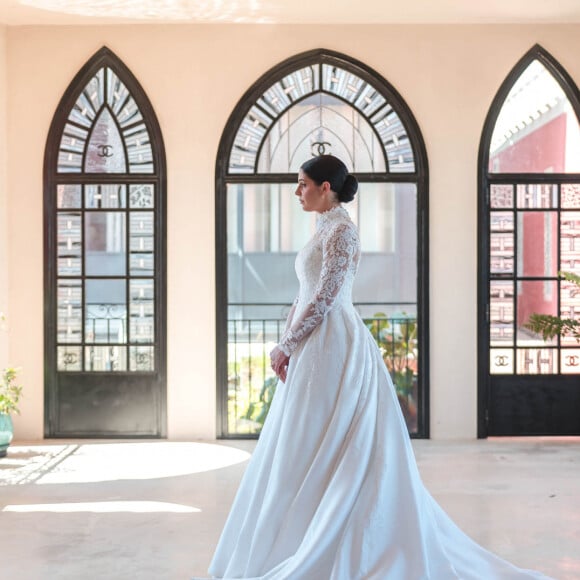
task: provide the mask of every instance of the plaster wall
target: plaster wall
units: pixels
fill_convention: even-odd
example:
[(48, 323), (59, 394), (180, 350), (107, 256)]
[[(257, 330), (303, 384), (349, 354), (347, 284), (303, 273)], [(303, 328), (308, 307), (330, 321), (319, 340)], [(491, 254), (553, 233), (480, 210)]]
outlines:
[[(436, 439), (476, 437), (477, 171), (478, 148), (484, 121), (494, 95), (512, 67), (536, 42), (548, 50), (580, 84), (580, 25), (365, 25), (357, 26), (283, 25), (149, 25), (61, 27), (14, 27), (0, 31), (0, 169), (6, 166), (2, 126), (7, 111), (7, 152), (10, 162), (6, 183), (0, 177), (0, 204), (7, 194), (9, 226), (8, 257), (0, 253), (0, 300), (6, 287), (3, 264), (9, 263), (10, 357), (22, 368), (26, 394), (21, 416), (16, 419), (16, 436), (21, 439), (39, 439), (43, 432), (43, 313), (42, 168), (47, 132), (59, 100), (79, 68), (105, 44), (132, 70), (148, 95), (158, 117), (166, 146), (168, 177), (168, 421), (170, 439), (209, 438), (215, 436), (215, 383), (214, 172), (218, 144), (227, 118), (246, 89), (270, 67), (297, 53), (321, 47), (342, 52), (363, 62), (385, 77), (402, 95), (416, 117), (426, 143), (430, 172), (430, 254), (431, 436)], [(5, 207), (0, 205), (0, 240), (6, 240), (1, 225), (6, 222)]]

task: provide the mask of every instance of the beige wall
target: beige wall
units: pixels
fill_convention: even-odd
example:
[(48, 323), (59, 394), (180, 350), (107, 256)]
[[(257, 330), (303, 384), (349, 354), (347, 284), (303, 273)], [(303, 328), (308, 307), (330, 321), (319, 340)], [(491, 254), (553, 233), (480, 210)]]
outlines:
[[(8, 301), (8, 276), (7, 247), (8, 243), (7, 218), (7, 178), (6, 174), (7, 166), (6, 143), (6, 96), (7, 92), (6, 85), (7, 80), (6, 69), (7, 60), (6, 41), (6, 27), (0, 27), (0, 311), (7, 315)], [(8, 334), (5, 326), (0, 320), (0, 369), (8, 365)]]
[(341, 51), (372, 66), (398, 89), (416, 116), (426, 143), (430, 166), (431, 352), (431, 421), (433, 438), (470, 438), (476, 436), (476, 343), (477, 155), (482, 126), (491, 101), (510, 69), (533, 44), (541, 43), (580, 84), (580, 26), (466, 26), (275, 26), (211, 25), (143, 26), (122, 27), (26, 27), (8, 29), (8, 124), (10, 241), (9, 252), (10, 269), (11, 359), (23, 368), (26, 397), (22, 415), (15, 423), (18, 438), (42, 438), (43, 396), (42, 164), (47, 131), (61, 95), (84, 62), (104, 44), (113, 50), (138, 77), (157, 113), (165, 141), (168, 165), (168, 417), (170, 438), (212, 437), (215, 433), (214, 212), (214, 169), (217, 146), (226, 120), (243, 92), (267, 69), (295, 53), (320, 47)]

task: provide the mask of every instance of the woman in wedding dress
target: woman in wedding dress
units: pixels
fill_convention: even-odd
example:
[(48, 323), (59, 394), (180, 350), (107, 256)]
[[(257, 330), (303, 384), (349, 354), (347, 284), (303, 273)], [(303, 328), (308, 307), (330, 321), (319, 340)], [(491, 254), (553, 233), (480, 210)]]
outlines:
[(477, 545), (452, 522), (423, 486), (393, 384), (374, 340), (352, 304), (352, 287), (361, 253), (357, 229), (341, 204), (353, 200), (359, 184), (341, 161), (331, 155), (309, 159), (300, 170), (296, 194), (304, 210), (318, 212), (317, 232), (297, 256), (296, 267), (300, 288), (279, 343), (271, 354), (272, 367), (280, 379), (265, 425), (244, 476), (209, 569), (214, 578), (266, 580), (477, 580), (547, 578), (540, 573), (518, 569)]

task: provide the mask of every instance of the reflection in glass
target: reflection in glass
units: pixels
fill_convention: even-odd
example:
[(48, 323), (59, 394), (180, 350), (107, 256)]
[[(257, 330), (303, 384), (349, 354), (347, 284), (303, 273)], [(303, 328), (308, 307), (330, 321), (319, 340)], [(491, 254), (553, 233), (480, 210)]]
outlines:
[(133, 184), (129, 186), (129, 202), (131, 208), (153, 208), (154, 204), (154, 184)]
[(127, 173), (127, 163), (123, 141), (117, 123), (113, 118), (108, 108), (103, 107), (94, 125), (87, 148), (84, 163), (84, 171), (88, 173)]
[(561, 187), (561, 204), (562, 208), (580, 209), (580, 184), (562, 184)]
[(557, 281), (536, 281), (524, 280), (518, 282), (517, 313), (517, 345), (521, 347), (538, 346), (556, 344), (557, 340), (553, 339), (545, 341), (542, 336), (524, 328), (524, 324), (528, 322), (530, 315), (534, 313), (556, 315), (557, 313)]
[(126, 347), (118, 346), (87, 346), (85, 349), (85, 371), (104, 372), (127, 371), (127, 358)]
[(151, 372), (155, 370), (154, 349), (152, 346), (130, 346), (130, 370), (132, 371)]
[(63, 212), (59, 212), (57, 216), (58, 276), (78, 276), (82, 274), (81, 254), (82, 248), (81, 217), (81, 213)]
[(490, 213), (490, 228), (492, 232), (514, 232), (514, 212), (501, 212), (495, 211)]
[(580, 212), (567, 211), (560, 214), (560, 249), (561, 253), (560, 260), (560, 270), (580, 274)]
[[(136, 102), (125, 86), (110, 68), (100, 68), (80, 94), (70, 113), (61, 138), (58, 159), (58, 172), (68, 173), (85, 171), (92, 173), (98, 172), (109, 173), (150, 173), (154, 172), (152, 149), (147, 127)], [(105, 96), (105, 73), (106, 75), (107, 94)]]
[[(580, 320), (580, 290), (576, 284), (562, 280), (560, 288), (560, 313), (562, 317), (575, 320)], [(568, 335), (562, 335), (560, 340), (562, 345), (575, 345), (579, 343), (575, 337)]]
[(566, 374), (580, 374), (580, 349), (563, 349), (560, 351), (561, 359), (560, 368), (560, 372)]
[(85, 214), (85, 269), (86, 275), (110, 276), (125, 275), (126, 269), (125, 213), (120, 212), (108, 212), (89, 212)]
[(491, 346), (498, 346), (513, 345), (514, 335), (513, 320), (514, 322), (514, 283), (511, 281), (490, 281), (490, 342)]
[(548, 184), (542, 183), (540, 184), (519, 184), (516, 186), (517, 192), (517, 207), (525, 209), (554, 208), (558, 208), (558, 188), (556, 184)]
[(95, 185), (89, 184), (85, 186), (85, 207), (89, 209), (116, 209), (126, 207), (126, 185), (119, 185), (109, 184)]
[[(415, 170), (414, 154), (405, 128), (399, 116), (376, 88), (356, 75), (334, 65), (323, 64), (321, 72), (323, 86), (319, 86), (320, 65), (317, 64), (295, 71), (267, 89), (246, 115), (235, 136), (229, 162), (229, 173), (244, 173), (295, 172), (302, 161), (313, 154), (332, 153), (342, 158), (357, 171), (385, 171), (379, 167), (387, 155), (390, 172), (410, 173)], [(257, 163), (257, 154), (262, 146), (262, 155)]]
[(78, 343), (82, 342), (82, 280), (73, 280), (61, 279), (58, 281), (57, 296), (57, 341), (60, 343)]
[(130, 285), (130, 343), (153, 343), (155, 338), (154, 327), (154, 282), (151, 278), (147, 280), (131, 280)]
[(130, 271), (131, 275), (144, 276), (152, 276), (154, 268), (154, 217), (153, 212), (136, 212), (130, 214)]
[(490, 194), (490, 202), (491, 208), (513, 208), (514, 204), (514, 198), (513, 185), (499, 184), (497, 185), (491, 185)]
[(490, 374), (512, 374), (514, 371), (514, 351), (511, 349), (494, 349), (496, 348), (490, 350)]
[(259, 173), (297, 173), (301, 164), (314, 155), (325, 154), (332, 154), (343, 160), (352, 171), (365, 172), (385, 172), (386, 168), (383, 147), (372, 127), (358, 111), (348, 104), (331, 95), (317, 93), (294, 105), (279, 118), (268, 133), (262, 144), (257, 169)]
[(580, 129), (576, 115), (562, 87), (542, 63), (534, 59), (514, 84), (503, 105), (496, 122), (491, 141), (489, 155), (489, 171), (493, 173), (571, 173), (580, 171)]
[(58, 209), (81, 208), (81, 192), (82, 186), (79, 184), (59, 184), (57, 187), (57, 205)]
[(514, 270), (514, 237), (513, 233), (491, 233), (490, 238), (490, 272), (493, 274), (512, 274)]
[(82, 371), (82, 346), (59, 346), (57, 349), (57, 359), (58, 357), (57, 367), (58, 371), (70, 372), (73, 371)]
[(85, 343), (123, 343), (127, 341), (126, 326), (127, 317), (126, 294), (126, 281), (122, 279), (113, 280), (103, 279), (87, 279), (85, 283), (85, 293), (86, 297), (85, 308)]
[(558, 220), (556, 212), (537, 212), (518, 212), (518, 257), (517, 264), (518, 276), (533, 277), (556, 277), (558, 270)]
[(558, 351), (555, 349), (539, 348), (531, 349), (517, 349), (517, 374), (553, 374), (557, 373), (557, 355)]

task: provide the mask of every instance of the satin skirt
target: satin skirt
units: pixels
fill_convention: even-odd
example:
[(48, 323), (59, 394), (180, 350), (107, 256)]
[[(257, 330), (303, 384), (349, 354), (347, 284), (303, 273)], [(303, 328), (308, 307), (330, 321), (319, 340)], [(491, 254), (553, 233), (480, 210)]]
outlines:
[(264, 428), (245, 473), (209, 569), (212, 578), (259, 580), (441, 580), (546, 579), (541, 573), (519, 569), (476, 544), (453, 523), (423, 486), (394, 387), (375, 341), (353, 307), (343, 306), (333, 309), (291, 356), (286, 383), (279, 382)]

